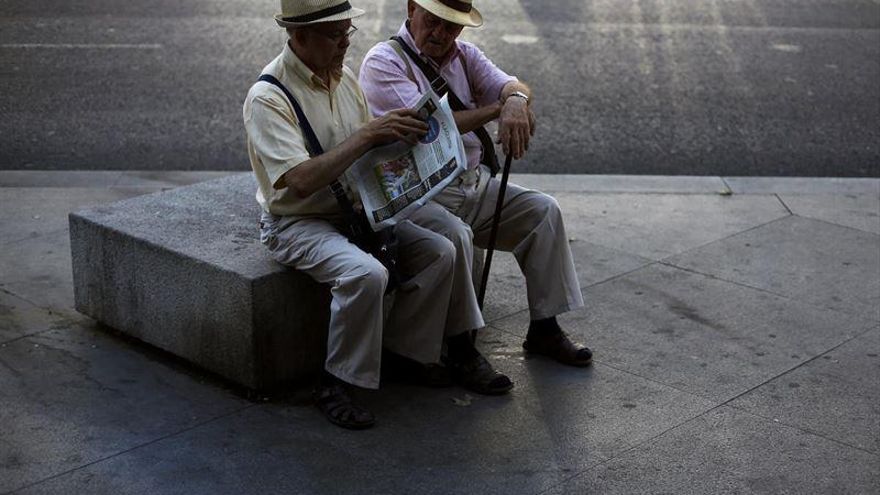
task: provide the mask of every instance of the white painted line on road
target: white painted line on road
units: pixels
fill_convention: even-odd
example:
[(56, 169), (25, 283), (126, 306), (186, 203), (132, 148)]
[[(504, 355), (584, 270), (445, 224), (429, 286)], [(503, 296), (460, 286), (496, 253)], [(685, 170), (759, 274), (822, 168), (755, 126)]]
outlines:
[(802, 51), (801, 45), (790, 44), (777, 43), (770, 46), (775, 50), (786, 52), (797, 53)]
[(140, 49), (153, 50), (162, 48), (162, 44), (62, 44), (22, 43), (15, 43), (11, 44), (0, 44), (0, 48), (21, 49)]
[(536, 36), (520, 35), (503, 35), (502, 40), (507, 43), (514, 44), (531, 44), (535, 43), (539, 40)]

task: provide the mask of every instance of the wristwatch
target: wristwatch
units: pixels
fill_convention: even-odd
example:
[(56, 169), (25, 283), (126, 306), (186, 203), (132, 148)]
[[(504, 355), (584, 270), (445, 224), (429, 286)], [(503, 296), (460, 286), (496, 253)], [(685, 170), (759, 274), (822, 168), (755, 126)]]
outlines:
[(505, 99), (505, 101), (511, 97), (518, 97), (524, 99), (528, 104), (530, 99), (529, 96), (524, 93), (520, 91), (516, 91), (511, 93)]

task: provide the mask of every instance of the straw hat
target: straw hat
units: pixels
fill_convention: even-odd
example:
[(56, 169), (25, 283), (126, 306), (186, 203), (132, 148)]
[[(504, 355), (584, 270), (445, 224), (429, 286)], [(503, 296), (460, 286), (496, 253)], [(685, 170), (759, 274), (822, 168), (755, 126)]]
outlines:
[(472, 0), (412, 0), (417, 4), (436, 16), (447, 21), (457, 24), (470, 27), (478, 27), (483, 24), (483, 20), (479, 11), (472, 6)]
[(352, 7), (347, 0), (281, 0), (282, 13), (274, 15), (278, 25), (282, 27), (299, 27), (319, 23), (336, 21), (355, 18), (364, 14), (364, 10)]

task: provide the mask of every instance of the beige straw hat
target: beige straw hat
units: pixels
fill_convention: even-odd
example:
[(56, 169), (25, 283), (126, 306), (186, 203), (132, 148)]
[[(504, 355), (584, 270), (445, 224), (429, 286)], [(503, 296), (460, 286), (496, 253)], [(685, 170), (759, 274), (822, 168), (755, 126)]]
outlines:
[(414, 2), (438, 17), (447, 21), (457, 24), (470, 27), (478, 27), (483, 24), (483, 20), (479, 11), (472, 6), (472, 0), (414, 0)]
[(274, 15), (278, 25), (282, 27), (299, 27), (319, 23), (336, 21), (355, 18), (364, 14), (364, 10), (352, 7), (347, 0), (281, 0), (282, 13)]

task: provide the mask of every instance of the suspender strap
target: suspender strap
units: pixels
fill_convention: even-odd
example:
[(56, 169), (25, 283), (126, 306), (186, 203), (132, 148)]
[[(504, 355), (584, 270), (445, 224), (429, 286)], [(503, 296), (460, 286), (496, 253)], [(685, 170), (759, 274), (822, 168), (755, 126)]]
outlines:
[[(306, 148), (312, 158), (325, 153), (315, 133), (298, 102), (285, 86), (276, 78), (269, 74), (262, 74), (258, 80), (269, 83), (279, 88), (286, 96), (295, 113), (306, 142)], [(351, 215), (355, 214), (354, 208), (343, 187), (338, 180), (334, 180), (329, 187), (344, 213)]]
[[(450, 89), (448, 84), (430, 64), (423, 59), (405, 42), (398, 36), (393, 36), (388, 43), (400, 54), (402, 50), (430, 82), (432, 89), (440, 96), (447, 95), (450, 106), (453, 111), (467, 110), (467, 108), (456, 94)], [(483, 155), (483, 162), (489, 166), (492, 176), (495, 176), (500, 168), (493, 141), (483, 125), (473, 131), (481, 143)], [(408, 71), (411, 76), (411, 69), (408, 61), (404, 58)]]

